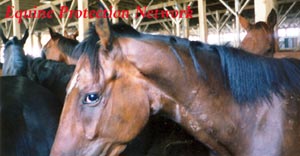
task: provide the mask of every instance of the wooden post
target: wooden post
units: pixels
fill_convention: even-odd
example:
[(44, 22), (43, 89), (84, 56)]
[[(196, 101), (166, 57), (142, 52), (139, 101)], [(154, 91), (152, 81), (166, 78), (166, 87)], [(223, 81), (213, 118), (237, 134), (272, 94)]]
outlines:
[[(189, 19), (188, 18), (184, 18), (183, 20), (184, 32), (183, 37), (188, 38), (189, 38)], [(183, 5), (185, 11), (187, 8), (187, 3), (185, 3)]]
[[(20, 24), (22, 23), (18, 23), (18, 17), (17, 19), (14, 15), (12, 20), (13, 22), (13, 35), (18, 37), (20, 40), (21, 36), (21, 29)], [(14, 6), (13, 10), (13, 14), (15, 14), (15, 12), (19, 10), (19, 0), (12, 0), (12, 6)]]
[(255, 19), (255, 22), (262, 21), (266, 21), (267, 18), (272, 8), (276, 8), (275, 5), (276, 7), (276, 2), (273, 0), (254, 0)]
[[(89, 28), (89, 20), (88, 18), (84, 18), (82, 15), (79, 19), (78, 17), (78, 32), (79, 30), (78, 40), (81, 41), (85, 38), (85, 33)], [(78, 4), (77, 7), (78, 5), (78, 10), (83, 10), (88, 9), (88, 0), (77, 0)]]
[(199, 31), (200, 41), (205, 42), (207, 42), (207, 38), (208, 32), (207, 34), (208, 29), (207, 31), (206, 14), (206, 0), (198, 0), (198, 9), (199, 19), (198, 17), (199, 21), (199, 27), (200, 33)]
[[(118, 9), (118, 2), (119, 4), (120, 0), (109, 0), (110, 4), (111, 2), (112, 9), (112, 13), (116, 12)], [(114, 18), (114, 16), (112, 16), (112, 23), (115, 24), (119, 22), (119, 18)]]
[(216, 43), (221, 44), (221, 41), (220, 37), (221, 39), (220, 32), (221, 34), (220, 21), (220, 15), (218, 11), (215, 12), (216, 16), (216, 20), (215, 23), (216, 21), (216, 26), (217, 34), (218, 42)]
[[(235, 14), (235, 20), (236, 34), (236, 40), (235, 45), (237, 48), (240, 44), (240, 24), (239, 19), (237, 15), (238, 14)], [(240, 9), (240, 4), (239, 0), (235, 0), (235, 13), (236, 13), (238, 13)]]

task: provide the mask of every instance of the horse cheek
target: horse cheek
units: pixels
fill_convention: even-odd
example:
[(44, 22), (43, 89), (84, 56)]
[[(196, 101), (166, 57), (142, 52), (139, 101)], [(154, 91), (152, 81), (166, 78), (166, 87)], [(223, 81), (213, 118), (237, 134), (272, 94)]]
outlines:
[(110, 119), (111, 119), (110, 123), (119, 123), (110, 126), (114, 128), (109, 131), (115, 131), (116, 132), (111, 134), (118, 134), (118, 140), (122, 142), (127, 142), (133, 139), (140, 132), (147, 122), (149, 117), (150, 111), (148, 98), (142, 87), (132, 82), (125, 81), (127, 82), (122, 82), (116, 83), (114, 91), (112, 93), (112, 109), (111, 113), (113, 114)]

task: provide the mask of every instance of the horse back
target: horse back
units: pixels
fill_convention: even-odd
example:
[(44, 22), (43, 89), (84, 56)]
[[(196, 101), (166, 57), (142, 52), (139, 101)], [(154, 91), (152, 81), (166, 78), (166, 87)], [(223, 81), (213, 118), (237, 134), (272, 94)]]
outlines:
[(54, 95), (46, 89), (31, 81), (23, 77), (0, 77), (0, 94), (1, 92), (0, 101), (0, 121), (1, 128), (0, 130), (1, 140), (0, 155), (33, 155), (38, 156), (49, 155), (57, 127), (62, 106)]

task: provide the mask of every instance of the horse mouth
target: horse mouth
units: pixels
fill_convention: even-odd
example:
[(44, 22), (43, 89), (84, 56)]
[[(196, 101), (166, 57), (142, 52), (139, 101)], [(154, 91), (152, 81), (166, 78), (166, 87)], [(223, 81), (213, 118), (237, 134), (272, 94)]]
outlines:
[(125, 150), (126, 146), (126, 144), (113, 143), (113, 142), (102, 139), (98, 139), (100, 140), (96, 140), (91, 143), (85, 144), (81, 144), (80, 146), (82, 147), (74, 147), (66, 151), (66, 149), (62, 147), (61, 148), (53, 148), (50, 155), (53, 156), (71, 156), (69, 155), (78, 156), (119, 156), (119, 154)]

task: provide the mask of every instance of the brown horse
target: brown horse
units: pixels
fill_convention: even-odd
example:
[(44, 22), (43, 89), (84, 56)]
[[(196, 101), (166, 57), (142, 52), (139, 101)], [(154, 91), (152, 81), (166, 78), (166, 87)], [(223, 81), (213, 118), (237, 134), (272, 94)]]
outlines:
[(74, 73), (68, 85), (65, 102), (54, 144), (51, 151), (51, 156), (76, 155), (86, 155), (116, 156), (125, 149), (127, 143), (135, 137), (143, 128), (151, 115), (161, 112), (185, 128), (188, 132), (218, 155), (227, 156), (231, 155), (248, 156), (294, 156), (300, 153), (300, 141), (300, 60), (279, 59), (257, 56), (232, 47), (209, 45), (199, 42), (194, 42), (171, 36), (157, 36), (142, 34), (125, 25), (117, 25), (111, 26), (108, 19), (101, 18), (96, 21), (97, 34), (100, 38), (99, 45), (92, 43), (79, 60)]
[(255, 54), (267, 56), (271, 56), (272, 57), (275, 52), (275, 46), (277, 46), (277, 42), (275, 41), (274, 32), (274, 26), (276, 25), (277, 21), (277, 17), (276, 13), (274, 9), (272, 9), (268, 16), (267, 21), (268, 22), (265, 22), (261, 21), (254, 24), (251, 24), (248, 20), (241, 16), (239, 16), (239, 20), (242, 27), (243, 28), (247, 31), (247, 34), (241, 43), (240, 47), (245, 50)]
[(44, 58), (51, 60), (59, 61), (64, 62), (68, 64), (76, 64), (77, 60), (70, 56), (70, 54), (78, 43), (80, 43), (76, 40), (76, 36), (79, 34), (75, 32), (74, 34), (68, 35), (65, 31), (65, 37), (58, 33), (53, 31), (50, 27), (49, 30), (49, 31), (51, 38), (43, 48), (42, 50), (42, 54)]

